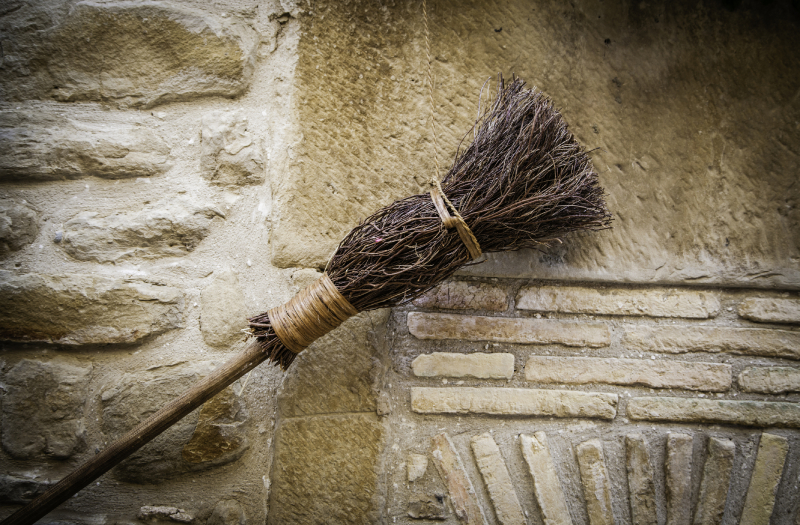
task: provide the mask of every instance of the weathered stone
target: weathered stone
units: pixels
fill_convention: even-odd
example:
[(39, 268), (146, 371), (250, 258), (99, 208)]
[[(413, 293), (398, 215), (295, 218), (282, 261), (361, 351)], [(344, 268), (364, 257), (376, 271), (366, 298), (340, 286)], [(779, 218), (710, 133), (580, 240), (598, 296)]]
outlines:
[(155, 285), (140, 281), (79, 274), (49, 275), (33, 273), (21, 274), (0, 270), (0, 340), (50, 342), (66, 345), (132, 343), (183, 325), (184, 300), (180, 291), (172, 287)]
[(571, 384), (603, 383), (621, 385), (642, 385), (654, 388), (681, 388), (693, 390), (718, 391), (727, 391), (731, 385), (731, 366), (726, 364), (687, 362), (662, 360), (565, 357), (539, 356), (529, 356), (525, 369), (526, 380), (544, 383)]
[(4, 257), (11, 252), (16, 251), (33, 242), (39, 232), (39, 214), (25, 202), (11, 199), (1, 199), (0, 204), (0, 257)]
[(138, 516), (138, 519), (145, 521), (158, 521), (163, 520), (181, 523), (190, 523), (195, 519), (192, 515), (184, 510), (175, 507), (163, 506), (141, 506)]
[(315, 269), (309, 268), (302, 268), (293, 272), (291, 276), (292, 284), (296, 287), (298, 291), (305, 288), (317, 280), (322, 276), (321, 272)]
[(279, 427), (276, 444), (274, 475), (268, 520), (269, 524), (347, 523), (370, 525), (379, 521), (376, 497), (378, 480), (377, 467), (383, 440), (383, 428), (376, 414), (350, 414), (285, 419)]
[(245, 525), (246, 519), (244, 511), (240, 503), (235, 500), (222, 500), (215, 505), (211, 515), (206, 522), (206, 525)]
[(772, 394), (777, 394), (789, 392), (800, 392), (800, 368), (792, 367), (752, 367), (746, 369), (739, 375), (738, 380), (739, 387), (744, 391)]
[(200, 325), (204, 340), (208, 345), (218, 347), (227, 347), (244, 338), (242, 331), (247, 325), (247, 311), (245, 307), (245, 299), (236, 274), (232, 269), (226, 268), (218, 272), (214, 272), (213, 281), (201, 291), (201, 310)]
[(86, 109), (80, 113), (50, 104), (30, 104), (19, 109), (0, 111), (0, 180), (46, 181), (94, 176), (109, 179), (148, 177), (160, 174), (170, 168), (170, 147), (155, 133), (144, 124), (140, 116), (92, 109)]
[(419, 355), (412, 363), (412, 368), (415, 376), (422, 377), (469, 377), (485, 379), (510, 379), (514, 372), (514, 355), (507, 353), (496, 353), (492, 354), (480, 353), (467, 354), (435, 352), (431, 354)]
[(667, 525), (691, 525), (692, 465), (692, 445), (693, 439), (690, 435), (674, 433), (667, 433), (665, 464)]
[(628, 434), (625, 439), (626, 445), (626, 459), (631, 515), (631, 522), (640, 525), (658, 525), (655, 496), (654, 471), (647, 448), (647, 443), (641, 434)]
[(566, 503), (563, 491), (555, 467), (546, 434), (540, 431), (531, 436), (525, 435), (520, 435), (520, 441), (522, 452), (533, 480), (534, 492), (545, 523), (549, 525), (573, 525)]
[(248, 442), (244, 428), (247, 417), (246, 405), (243, 398), (236, 396), (232, 388), (227, 388), (202, 405), (192, 437), (182, 450), (181, 456), (186, 462), (194, 464), (221, 464), (228, 463), (239, 457), (248, 447)]
[(800, 324), (800, 300), (794, 299), (778, 299), (748, 298), (738, 305), (738, 312), (741, 317), (758, 322)]
[(716, 400), (705, 399), (665, 397), (638, 397), (628, 401), (628, 414), (631, 419), (658, 421), (716, 423), (766, 427), (775, 426), (779, 427), (800, 428), (800, 407), (797, 403), (785, 402)]
[(41, 480), (4, 474), (0, 476), (0, 502), (12, 504), (23, 504), (42, 494), (56, 483), (55, 481)]
[(427, 456), (424, 455), (412, 453), (408, 455), (407, 462), (407, 473), (409, 482), (413, 482), (421, 478), (427, 470), (428, 462)]
[(413, 304), (418, 307), (427, 308), (473, 310), (504, 311), (508, 308), (507, 291), (499, 286), (476, 282), (448, 280), (438, 286), (424, 295), (414, 300)]
[(204, 176), (215, 184), (240, 186), (254, 184), (261, 184), (265, 179), (265, 169), (260, 142), (254, 139), (251, 132), (247, 131), (247, 118), (239, 111), (228, 112), (215, 111), (202, 116), (202, 149), (201, 164)]
[(462, 387), (443, 388), (413, 387), (411, 393), (411, 403), (413, 412), (428, 414), (482, 414), (532, 416), (577, 417), (612, 419), (616, 416), (617, 394), (556, 390), (504, 388), (485, 388)]
[(582, 313), (587, 314), (695, 318), (704, 319), (717, 316), (720, 309), (720, 302), (717, 294), (707, 292), (687, 291), (672, 289), (650, 290), (635, 290), (623, 288), (601, 288), (550, 286), (534, 286), (522, 288), (515, 299), (517, 309), (546, 312)]
[(768, 357), (782, 357), (800, 360), (800, 332), (778, 330), (695, 326), (628, 326), (623, 344), (628, 348), (635, 350), (674, 353), (697, 352), (721, 352)]
[(85, 449), (84, 409), (92, 366), (75, 364), (59, 361), (38, 361), (25, 359), (16, 364), (4, 377), (5, 393), (2, 408), (2, 443), (4, 450), (17, 459), (32, 459), (40, 457), (68, 458)]
[(475, 459), (482, 476), (493, 505), (498, 522), (504, 525), (518, 524), (524, 525), (526, 521), (509, 473), (496, 442), (488, 432), (470, 439)]
[(431, 438), (432, 457), (442, 479), (447, 486), (454, 511), (459, 520), (467, 525), (486, 524), (487, 520), (476, 496), (475, 490), (465, 470), (459, 455), (450, 438), (445, 432)]
[(590, 525), (614, 525), (614, 518), (612, 508), (610, 482), (606, 469), (602, 444), (599, 439), (592, 439), (579, 444), (576, 449), (578, 462), (589, 521)]
[[(219, 18), (206, 12), (168, 3), (98, 2), (83, 1), (60, 12), (45, 12), (44, 6), (30, 5), (7, 17), (2, 28), (14, 43), (10, 53), (12, 59), (0, 87), (6, 101), (36, 98), (62, 101), (107, 100), (122, 104), (148, 107), (160, 103), (212, 95), (232, 97), (241, 94), (249, 83), (254, 65), (258, 36), (252, 29), (234, 17)], [(28, 34), (36, 27), (35, 35)]]
[(789, 447), (787, 439), (773, 434), (763, 433), (760, 440), (757, 456), (744, 505), (744, 509), (739, 525), (757, 525), (769, 522), (772, 515), (777, 491), (782, 475)]
[(607, 326), (600, 323), (567, 322), (559, 320), (506, 318), (410, 312), (407, 321), (410, 333), (420, 339), (453, 339), (503, 342), (529, 344), (559, 344), (570, 346), (604, 347), (610, 345), (610, 334)]
[(409, 502), (408, 509), (408, 516), (415, 519), (445, 520), (448, 516), (448, 512), (444, 502), (444, 495), (436, 495), (432, 496), (426, 495), (413, 495)]
[(699, 496), (694, 516), (693, 523), (699, 525), (717, 525), (721, 523), (725, 507), (735, 455), (735, 445), (733, 441), (709, 437), (708, 441), (707, 454), (702, 476)]
[(78, 260), (104, 262), (115, 262), (133, 257), (151, 259), (172, 256), (183, 256), (194, 250), (209, 233), (213, 218), (225, 216), (215, 205), (192, 197), (180, 196), (176, 198), (171, 197), (149, 205), (138, 211), (120, 212), (105, 216), (93, 211), (82, 212), (64, 224), (64, 240), (60, 245), (69, 255)]

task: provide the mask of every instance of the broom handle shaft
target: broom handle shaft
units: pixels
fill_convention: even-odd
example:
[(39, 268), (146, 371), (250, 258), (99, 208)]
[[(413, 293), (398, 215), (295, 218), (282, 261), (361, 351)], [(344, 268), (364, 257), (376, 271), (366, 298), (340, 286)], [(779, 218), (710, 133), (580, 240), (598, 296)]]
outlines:
[(243, 375), (265, 360), (268, 356), (254, 341), (247, 348), (196, 384), (181, 396), (168, 403), (155, 413), (63, 479), (43, 494), (39, 496), (1, 522), (0, 525), (31, 525), (86, 486), (119, 463)]

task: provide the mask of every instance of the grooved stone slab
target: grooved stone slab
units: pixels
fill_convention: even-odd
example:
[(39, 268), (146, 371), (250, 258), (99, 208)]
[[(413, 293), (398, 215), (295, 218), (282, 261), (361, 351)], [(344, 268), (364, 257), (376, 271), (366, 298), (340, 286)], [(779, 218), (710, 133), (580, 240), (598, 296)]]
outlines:
[(667, 525), (691, 525), (692, 466), (692, 436), (684, 434), (668, 433), (667, 438), (665, 464)]
[(450, 438), (445, 432), (431, 438), (432, 448), (432, 457), (441, 477), (447, 486), (456, 516), (465, 524), (470, 525), (488, 523), (476, 496), (475, 490), (465, 471), (460, 458)]
[(727, 391), (731, 385), (731, 366), (726, 364), (686, 362), (663, 360), (567, 357), (542, 356), (533, 356), (528, 358), (525, 368), (525, 380), (544, 383), (573, 384), (601, 383), (620, 385), (642, 385), (654, 388), (683, 388), (693, 390), (716, 391)]
[(739, 376), (737, 380), (742, 391), (774, 394), (778, 394), (788, 392), (796, 392), (800, 391), (800, 368), (794, 367), (753, 367), (745, 369)]
[(767, 427), (771, 426), (800, 428), (800, 404), (788, 402), (739, 401), (667, 397), (641, 397), (628, 400), (628, 414), (631, 419), (637, 420), (714, 423)]
[(741, 317), (758, 322), (800, 324), (800, 300), (794, 299), (780, 299), (748, 298), (738, 305), (738, 312)]
[(757, 456), (744, 505), (744, 511), (740, 520), (739, 525), (757, 525), (769, 523), (773, 510), (776, 494), (782, 475), (789, 446), (786, 438), (768, 433), (763, 433), (760, 440)]
[(611, 499), (610, 482), (606, 469), (602, 445), (599, 439), (593, 439), (582, 443), (577, 446), (577, 456), (587, 511), (591, 525), (614, 525)]
[(735, 443), (729, 440), (709, 437), (707, 451), (707, 456), (704, 467), (698, 500), (693, 523), (697, 525), (717, 525), (721, 523), (725, 507), (735, 455)]
[(414, 387), (411, 392), (412, 410), (417, 413), (438, 414), (480, 414), (534, 416), (577, 417), (612, 419), (616, 416), (617, 394), (578, 392), (574, 391), (532, 389), (456, 387), (448, 388)]
[(626, 454), (629, 492), (632, 522), (638, 525), (658, 525), (655, 496), (654, 471), (651, 463), (646, 441), (641, 434), (628, 434), (626, 438)]
[(793, 359), (800, 359), (800, 332), (778, 330), (692, 326), (661, 326), (657, 327), (633, 326), (626, 327), (626, 334), (622, 345), (635, 350), (674, 353), (697, 352), (718, 352), (769, 357), (783, 357)]
[(523, 319), (412, 312), (408, 314), (407, 324), (412, 335), (420, 339), (456, 339), (478, 341), (491, 341), (530, 344), (559, 344), (570, 346), (604, 347), (610, 345), (610, 332), (606, 325), (599, 323), (585, 323), (543, 319)]
[(507, 291), (499, 286), (483, 283), (476, 283), (464, 281), (446, 281), (412, 302), (416, 307), (427, 308), (455, 309), (476, 310), (505, 311), (508, 307)]
[(412, 363), (412, 368), (415, 376), (422, 377), (470, 377), (486, 379), (510, 379), (514, 372), (514, 355), (507, 353), (497, 353), (493, 354), (481, 353), (466, 354), (436, 352), (418, 356)]
[(474, 456), (492, 501), (498, 521), (503, 525), (525, 525), (526, 521), (507, 468), (496, 443), (488, 432), (478, 436), (473, 437), (471, 441)]
[(540, 430), (532, 436), (521, 434), (520, 439), (521, 449), (533, 480), (534, 492), (544, 520), (547, 525), (571, 525), (572, 521), (566, 503), (562, 488), (555, 467), (546, 434)]
[(613, 289), (581, 287), (543, 286), (533, 286), (520, 289), (516, 299), (517, 309), (545, 312), (583, 313), (588, 314), (693, 318), (704, 319), (718, 316), (720, 304), (717, 294), (693, 291), (681, 291), (674, 289), (648, 290), (634, 290), (623, 288)]

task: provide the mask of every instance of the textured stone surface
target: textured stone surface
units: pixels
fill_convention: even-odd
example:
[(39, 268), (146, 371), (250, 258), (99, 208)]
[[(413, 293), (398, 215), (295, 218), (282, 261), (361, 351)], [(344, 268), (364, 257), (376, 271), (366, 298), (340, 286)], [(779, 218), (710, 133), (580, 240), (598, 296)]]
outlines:
[(748, 298), (738, 305), (738, 314), (743, 318), (758, 322), (800, 324), (800, 300), (794, 299), (772, 299)]
[(800, 428), (800, 407), (797, 403), (785, 402), (717, 400), (667, 397), (638, 397), (628, 401), (628, 414), (631, 419), (641, 420), (730, 424), (762, 427), (777, 426), (781, 427)]
[(146, 126), (140, 116), (88, 108), (77, 114), (59, 105), (45, 104), (27, 104), (19, 109), (6, 109), (0, 112), (0, 180), (45, 181), (80, 178), (90, 176), (112, 179), (147, 177), (161, 174), (171, 167), (170, 146), (154, 131)]
[(215, 111), (203, 116), (202, 123), (202, 149), (201, 164), (205, 178), (216, 184), (237, 186), (262, 183), (265, 178), (265, 167), (262, 155), (260, 141), (254, 138), (252, 133), (247, 130), (248, 125), (247, 118), (239, 111), (228, 112)]
[(215, 506), (211, 515), (206, 522), (206, 525), (245, 525), (246, 521), (246, 517), (243, 509), (241, 505), (237, 500), (220, 500)]
[(245, 426), (248, 415), (244, 399), (236, 395), (232, 388), (227, 388), (202, 405), (192, 437), (184, 446), (181, 453), (182, 459), (191, 464), (221, 464), (228, 463), (236, 459), (249, 447)]
[(180, 196), (176, 198), (171, 197), (152, 204), (148, 204), (138, 211), (123, 211), (104, 216), (97, 212), (91, 211), (82, 212), (64, 224), (64, 239), (59, 245), (73, 258), (84, 261), (116, 262), (132, 258), (153, 259), (171, 256), (183, 256), (193, 251), (209, 233), (215, 217), (224, 218), (224, 214), (212, 203), (189, 196)]
[(175, 507), (165, 506), (142, 506), (137, 517), (143, 521), (157, 521), (164, 520), (179, 523), (190, 523), (194, 520), (194, 516), (186, 511)]
[(488, 432), (471, 438), (471, 444), (475, 459), (492, 502), (498, 522), (503, 525), (509, 525), (513, 524), (524, 525), (526, 521), (505, 462), (495, 441)]
[(773, 394), (777, 394), (789, 392), (800, 392), (800, 368), (796, 367), (752, 367), (744, 370), (738, 377), (738, 382), (739, 386), (743, 391)]
[(375, 500), (378, 478), (376, 467), (384, 433), (382, 425), (375, 414), (352, 414), (287, 419), (282, 422), (277, 436), (275, 461), (278, 467), (273, 480), (268, 524), (342, 523), (372, 524), (377, 521), (378, 508)]
[(692, 447), (693, 439), (691, 435), (675, 433), (667, 433), (665, 462), (666, 506), (666, 525), (690, 525), (692, 516), (691, 512), (692, 478)]
[(589, 521), (590, 525), (614, 525), (612, 506), (610, 482), (606, 468), (602, 443), (599, 439), (592, 439), (579, 444), (576, 448), (578, 462)]
[(184, 6), (158, 2), (85, 2), (76, 3), (68, 9), (49, 11), (35, 4), (25, 6), (5, 18), (0, 28), (13, 43), (6, 53), (10, 55), (0, 90), (7, 100), (38, 98), (62, 101), (97, 100), (115, 101), (122, 105), (149, 106), (164, 102), (211, 95), (237, 96), (246, 88), (252, 74), (258, 37), (252, 29), (234, 17), (220, 17)]
[(755, 525), (769, 522), (772, 515), (777, 491), (782, 475), (785, 461), (789, 448), (788, 439), (772, 434), (762, 433), (757, 455), (744, 505), (744, 509), (739, 525)]
[(523, 319), (412, 312), (408, 314), (408, 326), (411, 334), (420, 339), (457, 339), (532, 344), (559, 344), (570, 346), (602, 347), (610, 345), (610, 334), (607, 326), (599, 323), (583, 323), (541, 319)]
[(426, 414), (484, 414), (530, 416), (580, 417), (607, 419), (612, 419), (616, 416), (617, 394), (535, 389), (454, 387), (446, 388), (414, 387), (411, 392), (411, 405), (414, 412)]
[(208, 345), (218, 347), (227, 347), (244, 338), (243, 330), (247, 325), (247, 311), (245, 307), (245, 298), (239, 283), (237, 274), (229, 267), (219, 271), (214, 272), (212, 282), (201, 291), (201, 310), (200, 325), (204, 340)]
[(647, 442), (642, 434), (628, 434), (625, 439), (626, 447), (626, 460), (631, 516), (631, 522), (640, 525), (658, 525), (654, 479), (654, 469), (651, 462)]
[(4, 474), (0, 476), (0, 502), (4, 503), (19, 504), (24, 504), (48, 490), (56, 482)]
[(725, 507), (735, 455), (735, 443), (729, 440), (709, 437), (707, 448), (707, 455), (703, 470), (698, 500), (696, 506), (693, 523), (699, 525), (717, 525), (721, 523)]
[(84, 412), (92, 366), (58, 361), (25, 360), (18, 363), (6, 373), (3, 379), (5, 392), (2, 408), (2, 448), (16, 459), (28, 459), (46, 457), (66, 459), (85, 448), (85, 433)]
[(485, 283), (463, 281), (446, 281), (424, 295), (414, 300), (413, 304), (418, 307), (427, 308), (473, 310), (506, 311), (508, 307), (507, 291), (502, 287)]
[(535, 286), (520, 289), (516, 299), (517, 309), (548, 312), (583, 313), (587, 314), (694, 318), (703, 319), (713, 317), (719, 314), (720, 306), (718, 295), (708, 292), (687, 291), (672, 289), (650, 289), (640, 290), (621, 288), (606, 288)]
[(424, 476), (427, 470), (428, 462), (427, 456), (413, 453), (408, 455), (407, 462), (407, 476), (409, 483), (417, 480)]
[(415, 519), (446, 520), (449, 514), (445, 505), (443, 495), (414, 495), (410, 500), (408, 506), (408, 516)]
[(623, 343), (625, 347), (636, 350), (674, 353), (697, 352), (721, 352), (768, 357), (782, 357), (800, 360), (800, 332), (780, 330), (691, 326), (627, 326)]
[(549, 525), (571, 525), (572, 523), (562, 488), (555, 466), (546, 434), (540, 431), (535, 433), (531, 436), (522, 434), (520, 438), (521, 449), (533, 481), (534, 492), (545, 523)]
[(525, 368), (525, 378), (530, 381), (545, 383), (559, 383), (576, 384), (599, 383), (622, 385), (641, 385), (657, 388), (682, 388), (694, 390), (725, 391), (731, 387), (731, 366), (726, 364), (685, 362), (680, 361), (632, 359), (529, 356)]
[(459, 520), (467, 525), (486, 524), (487, 520), (476, 496), (475, 490), (465, 470), (462, 462), (450, 438), (445, 432), (431, 438), (431, 453), (436, 467), (442, 479), (446, 484), (454, 511)]
[(25, 201), (10, 199), (1, 199), (0, 204), (0, 257), (6, 256), (11, 252), (19, 250), (34, 241), (39, 232), (39, 214)]
[(91, 275), (73, 274), (68, 275), (20, 274), (0, 270), (0, 339), (18, 341), (37, 341), (71, 345), (130, 343), (183, 325), (184, 298), (179, 290), (168, 286), (159, 286), (135, 280), (128, 281)]
[(467, 354), (435, 352), (431, 354), (419, 355), (412, 363), (412, 368), (415, 376), (422, 377), (467, 377), (487, 379), (510, 379), (514, 372), (514, 354), (498, 353), (493, 354), (479, 353)]

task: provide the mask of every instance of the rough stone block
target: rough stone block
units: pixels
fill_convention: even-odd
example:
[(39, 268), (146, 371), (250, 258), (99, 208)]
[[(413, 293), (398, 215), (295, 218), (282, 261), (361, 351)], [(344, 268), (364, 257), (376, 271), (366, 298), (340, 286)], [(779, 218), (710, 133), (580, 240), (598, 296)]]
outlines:
[(558, 477), (546, 434), (540, 431), (531, 436), (527, 435), (520, 435), (520, 443), (522, 452), (533, 480), (534, 492), (545, 523), (549, 525), (573, 525), (566, 503), (561, 484)]
[(477, 353), (467, 354), (436, 352), (431, 354), (419, 355), (412, 363), (412, 367), (415, 377), (468, 377), (486, 379), (510, 379), (514, 372), (514, 355), (506, 353)]
[(779, 427), (800, 428), (800, 407), (797, 403), (785, 402), (716, 400), (705, 399), (665, 397), (638, 397), (628, 401), (628, 414), (631, 419), (638, 420), (685, 422), (730, 424), (763, 427), (775, 426)]
[(613, 515), (610, 482), (606, 469), (602, 444), (599, 439), (591, 439), (578, 445), (576, 449), (584, 496), (590, 525), (611, 525), (615, 524)]
[(4, 377), (5, 391), (2, 408), (2, 448), (16, 459), (34, 459), (44, 457), (66, 459), (83, 450), (85, 446), (84, 410), (92, 366), (83, 366), (60, 361), (41, 361), (25, 359), (16, 364)]
[(625, 439), (626, 445), (626, 461), (628, 477), (628, 483), (632, 523), (639, 525), (658, 525), (654, 479), (654, 470), (650, 458), (645, 438), (640, 434), (628, 434)]
[(731, 366), (726, 364), (688, 362), (661, 360), (568, 357), (530, 356), (525, 367), (525, 380), (544, 383), (575, 384), (600, 383), (622, 385), (642, 385), (654, 388), (678, 388), (709, 391), (727, 391), (731, 385)]
[(667, 433), (665, 464), (667, 525), (691, 525), (692, 465), (692, 447), (693, 439), (690, 435), (674, 433)]
[(717, 525), (721, 524), (727, 498), (735, 454), (735, 443), (729, 440), (708, 437), (707, 455), (703, 471), (699, 496), (694, 516), (693, 524), (702, 525)]
[(413, 482), (421, 478), (426, 472), (428, 464), (428, 460), (425, 455), (417, 454), (408, 454), (407, 463), (407, 474), (409, 482)]
[(246, 525), (246, 518), (244, 510), (239, 502), (231, 499), (219, 501), (215, 506), (211, 515), (206, 522), (206, 525)]
[(408, 508), (408, 516), (415, 519), (438, 520), (446, 520), (449, 514), (445, 503), (445, 496), (436, 494), (438, 495), (415, 495), (410, 498)]
[(260, 144), (247, 129), (248, 124), (247, 119), (240, 111), (225, 112), (215, 111), (202, 116), (202, 149), (201, 164), (204, 176), (210, 181), (216, 184), (238, 186), (264, 183), (266, 172)]
[(477, 498), (475, 490), (465, 470), (462, 462), (450, 438), (445, 432), (431, 438), (431, 455), (442, 479), (447, 486), (454, 511), (459, 520), (467, 525), (486, 524), (487, 520)]
[(7, 271), (0, 271), (0, 340), (50, 342), (66, 345), (132, 343), (183, 325), (184, 300), (180, 291), (172, 287), (155, 285), (139, 281), (131, 281), (83, 274), (51, 275), (33, 273), (17, 274)]
[(771, 394), (779, 394), (789, 392), (800, 392), (800, 368), (794, 367), (752, 367), (746, 369), (739, 375), (738, 380), (739, 387), (744, 391)]
[(789, 447), (787, 438), (773, 434), (763, 433), (761, 437), (757, 455), (744, 505), (744, 509), (739, 525), (756, 525), (769, 523), (772, 515), (777, 491), (782, 475)]
[(456, 339), (478, 341), (490, 341), (529, 344), (561, 344), (567, 346), (603, 347), (610, 345), (610, 333), (606, 324), (596, 323), (570, 322), (557, 320), (539, 319), (524, 319), (410, 312), (408, 316), (407, 323), (411, 334), (420, 339)]
[(10, 504), (23, 504), (27, 503), (36, 497), (42, 494), (56, 483), (55, 481), (46, 481), (39, 479), (2, 474), (0, 477), (0, 502)]
[(601, 288), (550, 286), (534, 286), (522, 288), (515, 299), (517, 309), (546, 312), (582, 313), (587, 314), (693, 318), (704, 319), (718, 316), (720, 308), (719, 295), (707, 292), (684, 291), (673, 289), (649, 290), (634, 290), (623, 288)]
[(190, 523), (194, 520), (194, 516), (186, 511), (177, 507), (163, 506), (142, 506), (137, 517), (140, 521), (151, 522), (166, 521), (178, 523)]
[(481, 414), (531, 416), (576, 417), (611, 419), (615, 418), (618, 395), (614, 394), (556, 390), (501, 388), (485, 388), (462, 387), (442, 388), (416, 387), (411, 390), (411, 403), (413, 412), (428, 414)]
[(496, 442), (488, 432), (472, 438), (471, 443), (475, 459), (482, 476), (493, 505), (498, 522), (503, 525), (524, 525), (526, 521), (509, 473)]
[(742, 317), (757, 322), (800, 324), (800, 300), (794, 299), (777, 299), (755, 298), (748, 298), (738, 305), (738, 314)]
[(508, 307), (507, 291), (502, 287), (485, 283), (462, 281), (446, 281), (412, 302), (414, 305), (421, 308), (472, 310), (505, 311)]
[(39, 232), (39, 215), (29, 204), (24, 201), (12, 199), (1, 199), (0, 204), (0, 257), (6, 257), (10, 252), (16, 251), (33, 242)]
[(220, 271), (214, 273), (212, 282), (201, 291), (201, 310), (200, 327), (206, 344), (217, 347), (227, 347), (244, 338), (242, 331), (247, 325), (247, 311), (245, 307), (245, 299), (235, 272), (228, 267)]

